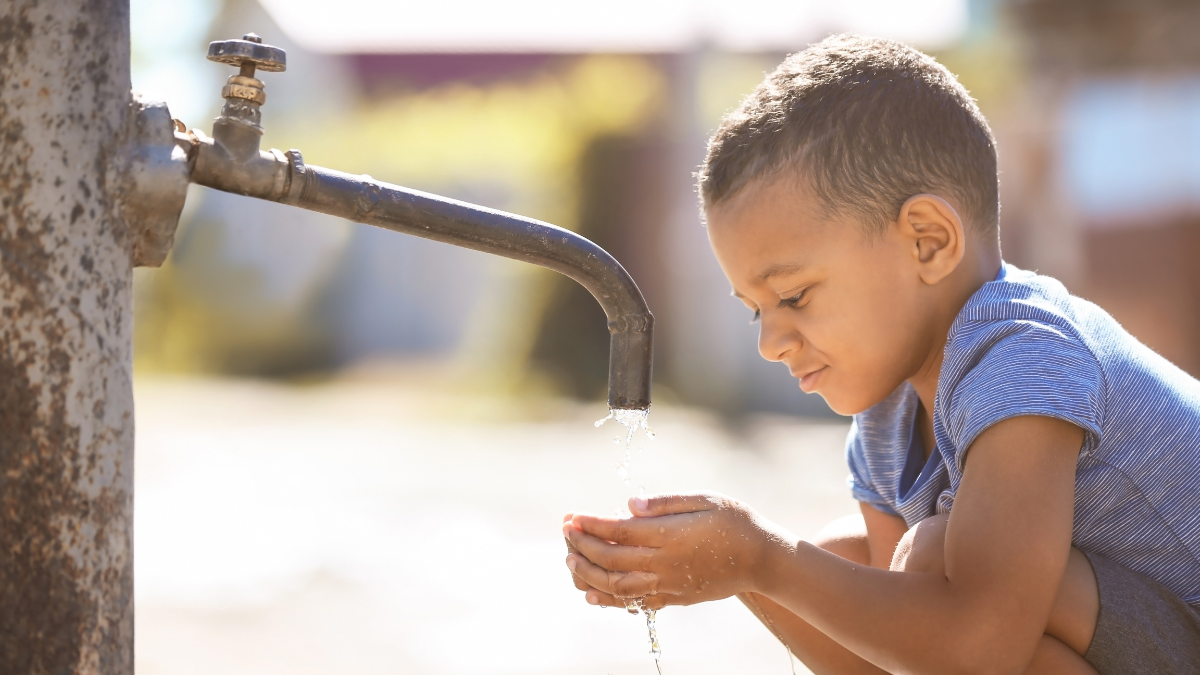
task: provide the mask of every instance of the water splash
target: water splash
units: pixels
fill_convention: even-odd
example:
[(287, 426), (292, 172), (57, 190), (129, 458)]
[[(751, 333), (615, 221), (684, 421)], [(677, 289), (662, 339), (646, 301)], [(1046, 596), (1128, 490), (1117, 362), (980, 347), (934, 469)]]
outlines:
[(636, 598), (624, 598), (625, 607), (628, 612), (635, 615), (640, 612), (645, 615), (650, 651), (654, 659), (658, 675), (662, 675), (661, 658), (661, 650), (658, 639), (656, 624), (656, 610), (645, 608), (643, 596)]
[[(608, 416), (594, 423), (598, 428), (611, 419), (616, 421), (626, 428), (624, 456), (616, 466), (616, 471), (624, 485), (630, 485), (630, 471), (632, 442), (635, 432), (640, 428), (650, 440), (655, 437), (654, 433), (647, 423), (649, 410), (619, 409), (610, 409)], [(621, 438), (618, 434), (614, 439), (614, 444), (621, 444)]]
[[(653, 439), (656, 435), (647, 425), (649, 409), (625, 409), (611, 408), (607, 417), (595, 422), (595, 427), (599, 427), (612, 418), (626, 428), (627, 432), (625, 442), (627, 446), (631, 444), (635, 431), (641, 428), (649, 438)], [(614, 437), (614, 443), (620, 444), (620, 436)]]

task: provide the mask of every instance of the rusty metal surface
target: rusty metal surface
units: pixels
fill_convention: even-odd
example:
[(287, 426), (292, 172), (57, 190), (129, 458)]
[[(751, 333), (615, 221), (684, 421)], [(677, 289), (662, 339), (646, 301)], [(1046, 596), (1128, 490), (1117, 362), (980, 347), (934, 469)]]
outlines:
[(5, 0), (0, 3), (0, 673), (99, 673), (124, 675), (133, 672), (132, 485), (133, 460), (133, 409), (131, 379), (131, 259), (134, 241), (118, 215), (119, 188), (109, 182), (129, 110), (128, 0)]

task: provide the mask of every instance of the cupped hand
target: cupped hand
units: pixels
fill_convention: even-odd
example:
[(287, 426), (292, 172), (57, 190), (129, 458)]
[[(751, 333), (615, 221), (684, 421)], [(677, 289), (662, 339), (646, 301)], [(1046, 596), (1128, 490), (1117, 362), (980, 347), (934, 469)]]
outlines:
[(748, 507), (731, 498), (713, 493), (632, 498), (628, 504), (633, 517), (624, 519), (571, 513), (562, 526), (569, 550), (567, 565), (572, 570), (576, 587), (585, 591), (588, 602), (599, 605), (626, 606), (625, 598), (643, 598), (644, 606), (653, 610), (666, 605), (685, 605), (727, 597), (753, 589), (766, 548), (774, 541), (783, 539)]

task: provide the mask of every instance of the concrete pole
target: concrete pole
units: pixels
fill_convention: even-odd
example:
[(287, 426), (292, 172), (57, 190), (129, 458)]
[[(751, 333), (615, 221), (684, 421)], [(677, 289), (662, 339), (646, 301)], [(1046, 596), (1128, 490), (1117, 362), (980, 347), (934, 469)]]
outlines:
[(130, 115), (129, 0), (0, 0), (0, 673), (98, 673), (121, 675), (133, 673), (133, 444), (131, 271), (134, 240), (121, 214), (121, 145)]

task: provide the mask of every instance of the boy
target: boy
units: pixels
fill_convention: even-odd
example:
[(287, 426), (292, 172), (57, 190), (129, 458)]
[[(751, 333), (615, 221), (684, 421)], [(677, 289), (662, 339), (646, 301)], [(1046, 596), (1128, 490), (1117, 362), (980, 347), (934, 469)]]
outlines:
[(631, 499), (629, 520), (571, 514), (564, 524), (573, 579), (592, 604), (622, 605), (622, 597), (643, 597), (649, 609), (737, 596), (816, 673), (1200, 673), (1200, 383), (1139, 343), (1098, 307), (1069, 295), (1059, 282), (1003, 264), (999, 246), (996, 154), (992, 133), (970, 96), (944, 67), (913, 49), (888, 41), (837, 35), (787, 59), (716, 131), (699, 178), (711, 246), (734, 291), (761, 323), (759, 349), (764, 358), (786, 364), (803, 391), (820, 393), (835, 411), (855, 417), (847, 445), (851, 487), (862, 515), (836, 522), (812, 543), (799, 540), (736, 500), (711, 493)]

